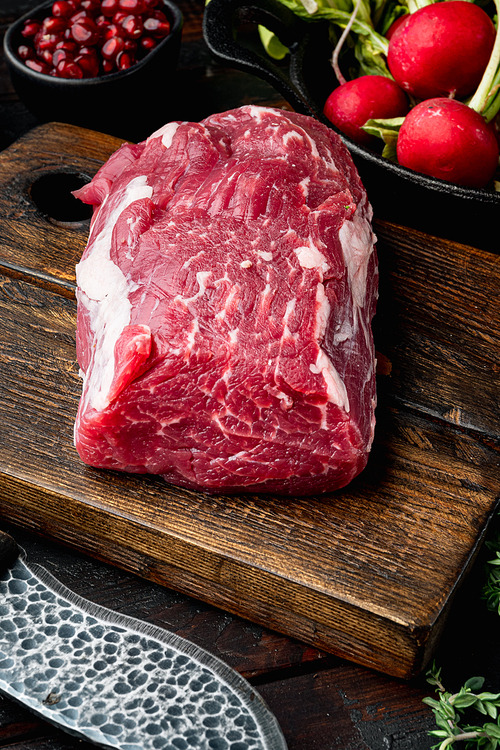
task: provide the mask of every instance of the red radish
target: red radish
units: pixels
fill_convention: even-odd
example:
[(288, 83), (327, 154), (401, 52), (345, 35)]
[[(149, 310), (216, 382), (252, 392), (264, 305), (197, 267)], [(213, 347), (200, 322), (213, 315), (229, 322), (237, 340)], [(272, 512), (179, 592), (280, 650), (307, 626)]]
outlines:
[(397, 28), (398, 28), (405, 22), (410, 18), (409, 14), (405, 14), (405, 15), (398, 17), (391, 25), (385, 35), (388, 40), (390, 40), (394, 34)]
[(371, 118), (382, 119), (406, 116), (408, 109), (408, 101), (406, 95), (393, 80), (384, 76), (372, 75), (366, 75), (342, 84), (331, 93), (326, 102), (323, 110), (326, 117), (343, 133), (360, 145), (369, 145), (374, 143), (378, 140), (360, 128)]
[(494, 134), (500, 148), (500, 114), (496, 114), (498, 115), (488, 123), (488, 125)]
[(419, 99), (451, 95), (461, 99), (473, 92), (478, 86), (491, 54), (495, 39), (495, 28), (490, 18), (481, 7), (465, 0), (448, 0), (444, 2), (437, 2), (421, 8), (409, 16), (407, 21), (395, 30), (389, 43), (387, 62), (392, 75), (401, 88)]
[(399, 132), (397, 147), (398, 160), (401, 165), (422, 173), (460, 185), (479, 188), (485, 187), (492, 179), (498, 165), (499, 149), (494, 133), (479, 113), (459, 101), (447, 98), (433, 98), (416, 105), (406, 117)]

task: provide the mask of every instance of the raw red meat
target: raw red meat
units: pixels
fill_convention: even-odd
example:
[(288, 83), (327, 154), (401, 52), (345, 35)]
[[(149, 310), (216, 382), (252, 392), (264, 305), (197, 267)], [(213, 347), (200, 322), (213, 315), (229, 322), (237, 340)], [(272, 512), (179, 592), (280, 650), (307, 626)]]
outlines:
[(346, 485), (364, 468), (373, 438), (375, 399), (375, 359), (371, 328), (377, 294), (377, 264), (369, 203), (349, 153), (333, 131), (310, 117), (278, 110), (248, 106), (192, 123), (170, 123), (139, 145), (122, 145), (78, 196), (95, 207), (88, 245), (77, 268), (78, 298), (77, 352), (84, 383), (75, 429), (76, 448), (84, 462), (97, 467), (158, 474), (174, 484), (213, 492), (258, 491), (298, 495), (329, 491)]

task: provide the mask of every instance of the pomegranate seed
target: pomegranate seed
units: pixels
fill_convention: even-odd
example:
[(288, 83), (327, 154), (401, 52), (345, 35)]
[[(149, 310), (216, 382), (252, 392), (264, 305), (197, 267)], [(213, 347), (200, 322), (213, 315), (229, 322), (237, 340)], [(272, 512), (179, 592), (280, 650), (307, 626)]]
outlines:
[(53, 51), (56, 47), (57, 43), (63, 40), (64, 37), (60, 34), (46, 34), (40, 33), (36, 35), (34, 40), (34, 44), (37, 54), (46, 49)]
[(84, 44), (88, 46), (96, 44), (100, 36), (98, 28), (90, 18), (74, 23), (71, 27), (71, 34), (74, 40), (80, 44)]
[(164, 22), (168, 21), (167, 17), (163, 11), (159, 10), (153, 10), (149, 15), (148, 17), (153, 18), (155, 18)]
[(92, 55), (86, 54), (82, 54), (75, 57), (74, 62), (81, 68), (84, 77), (89, 78), (94, 78), (98, 76), (99, 72), (99, 63), (96, 55), (95, 59)]
[(96, 61), (98, 58), (97, 53), (94, 47), (82, 45), (78, 48), (78, 53), (79, 55), (83, 55), (95, 57)]
[(81, 68), (73, 61), (62, 60), (56, 67), (57, 75), (63, 78), (79, 79), (83, 78), (83, 72)]
[(18, 57), (26, 63), (32, 60), (31, 69), (56, 76), (68, 78), (87, 78), (110, 73), (116, 70), (126, 70), (136, 63), (138, 55), (141, 59), (157, 46), (160, 40), (170, 33), (170, 23), (160, 8), (164, 8), (162, 0), (53, 0), (51, 7), (51, 15), (47, 15), (42, 21), (32, 18), (26, 21), (21, 32), (27, 43), (19, 46), (17, 51)]
[(130, 52), (126, 50), (122, 50), (116, 57), (116, 65), (119, 70), (126, 70), (133, 66), (136, 61), (134, 56)]
[(56, 49), (63, 49), (68, 52), (70, 53), (74, 53), (77, 51), (77, 47), (76, 42), (64, 39), (63, 40), (57, 43), (56, 45)]
[(130, 14), (122, 21), (121, 25), (124, 35), (131, 39), (137, 39), (141, 37), (144, 30), (143, 22), (141, 17)]
[(158, 41), (148, 36), (144, 36), (139, 40), (139, 44), (142, 50), (146, 54), (157, 46)]
[(44, 33), (49, 34), (55, 34), (60, 33), (65, 31), (67, 27), (67, 23), (65, 19), (51, 16), (46, 18), (45, 18), (42, 24), (42, 29)]
[(109, 25), (109, 18), (102, 14), (99, 15), (94, 18), (94, 21), (97, 27), (101, 30)]
[(114, 36), (105, 42), (101, 49), (101, 53), (104, 58), (108, 60), (114, 60), (118, 54), (118, 53), (122, 51), (124, 47), (124, 39), (118, 36)]
[(138, 15), (142, 14), (145, 10), (143, 0), (118, 0), (119, 8), (124, 11), (130, 14)]
[(42, 60), (36, 59), (28, 59), (25, 61), (25, 65), (32, 70), (36, 72), (47, 74), (50, 72), (51, 68), (47, 63)]
[(85, 10), (92, 15), (94, 15), (99, 11), (101, 6), (99, 0), (80, 0), (80, 4), (81, 8)]
[(91, 16), (88, 11), (81, 9), (74, 13), (69, 20), (70, 24), (77, 23), (77, 22), (89, 19)]
[(103, 40), (107, 40), (117, 36), (120, 36), (122, 32), (119, 26), (115, 24), (108, 24), (108, 25), (103, 34)]
[(30, 19), (26, 21), (22, 30), (21, 33), (23, 37), (28, 38), (33, 37), (40, 31), (41, 25), (38, 21)]
[(112, 60), (104, 59), (102, 65), (104, 74), (108, 74), (116, 70), (115, 65), (114, 59)]
[(49, 65), (52, 66), (53, 51), (48, 49), (44, 49), (43, 51), (42, 49), (38, 55), (38, 58), (44, 61)]
[(106, 16), (111, 18), (119, 9), (118, 0), (101, 0), (101, 13)]
[(74, 12), (75, 8), (73, 4), (67, 0), (56, 0), (52, 6), (52, 15), (58, 18), (69, 18)]
[(17, 49), (17, 54), (20, 59), (24, 61), (28, 59), (33, 59), (35, 56), (33, 49), (27, 45), (20, 45)]
[(163, 38), (167, 36), (170, 32), (170, 23), (166, 20), (164, 21), (154, 18), (149, 17), (144, 22), (144, 31), (156, 38)]
[(54, 52), (51, 57), (52, 65), (57, 68), (58, 64), (63, 60), (73, 61), (73, 56), (68, 51), (62, 48), (57, 48)]

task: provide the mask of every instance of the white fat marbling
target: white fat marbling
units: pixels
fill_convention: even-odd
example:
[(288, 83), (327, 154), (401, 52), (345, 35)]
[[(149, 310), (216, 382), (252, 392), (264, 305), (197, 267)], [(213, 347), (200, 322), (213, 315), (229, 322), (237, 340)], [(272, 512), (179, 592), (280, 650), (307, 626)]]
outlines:
[(186, 304), (192, 302), (196, 300), (203, 295), (206, 289), (206, 280), (210, 277), (211, 273), (210, 271), (200, 271), (196, 273), (196, 278), (199, 288), (197, 293), (193, 296), (189, 298), (185, 298), (180, 295), (176, 295), (173, 301), (178, 301), (182, 302)]
[[(108, 395), (114, 373), (114, 347), (124, 327), (129, 324), (131, 307), (128, 294), (137, 286), (127, 279), (121, 270), (110, 258), (112, 234), (115, 224), (123, 210), (137, 200), (152, 197), (152, 188), (147, 183), (147, 177), (143, 175), (135, 178), (118, 194), (111, 199), (114, 203), (104, 226), (99, 233), (94, 236), (98, 222), (98, 215), (94, 222), (89, 241), (93, 245), (90, 254), (76, 266), (76, 276), (78, 287), (78, 298), (88, 311), (91, 329), (94, 335), (94, 350), (93, 359), (86, 375), (86, 396), (91, 407), (101, 412), (108, 404)], [(109, 209), (107, 197), (98, 211)]]
[(370, 222), (371, 216), (363, 217), (361, 208), (364, 204), (360, 203), (352, 219), (344, 222), (339, 232), (339, 237), (348, 274), (348, 279), (352, 294), (354, 305), (359, 308), (364, 307), (365, 301), (367, 277), (368, 263), (374, 247), (375, 239)]
[(317, 248), (311, 240), (308, 245), (295, 248), (295, 253), (301, 267), (306, 269), (319, 268), (322, 272), (326, 272), (328, 265), (326, 258)]
[(170, 122), (163, 126), (152, 134), (147, 140), (150, 141), (161, 136), (162, 144), (167, 150), (171, 145), (175, 134), (177, 130), (181, 123), (175, 122)]
[(315, 336), (317, 341), (321, 341), (324, 337), (331, 310), (331, 306), (326, 296), (324, 285), (322, 283), (318, 283), (316, 293), (316, 315)]
[(310, 365), (310, 370), (315, 374), (322, 374), (325, 383), (329, 401), (335, 404), (341, 408), (348, 414), (350, 409), (348, 394), (344, 383), (337, 371), (324, 351), (320, 349), (315, 363)]

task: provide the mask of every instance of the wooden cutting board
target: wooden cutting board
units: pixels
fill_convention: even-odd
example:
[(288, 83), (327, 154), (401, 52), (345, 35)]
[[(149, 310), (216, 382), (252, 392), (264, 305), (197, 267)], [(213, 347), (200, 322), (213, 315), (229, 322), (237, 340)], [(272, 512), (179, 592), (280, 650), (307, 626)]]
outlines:
[(0, 466), (0, 518), (31, 529), (98, 558), (359, 663), (405, 679), (419, 673), (432, 655), (455, 593), (474, 560), (498, 500), (500, 484), (500, 257), (382, 222), (376, 223), (381, 272), (380, 301), (375, 327), (379, 365), (376, 439), (367, 469), (345, 490), (324, 496), (286, 499), (269, 496), (210, 496), (173, 487), (159, 479), (88, 468), (81, 463), (73, 447), (73, 424), (81, 387), (75, 355), (74, 267), (85, 245), (89, 221), (72, 220), (72, 208), (57, 216), (69, 184), (90, 178), (121, 141), (67, 125), (48, 124), (34, 130), (0, 154)]

